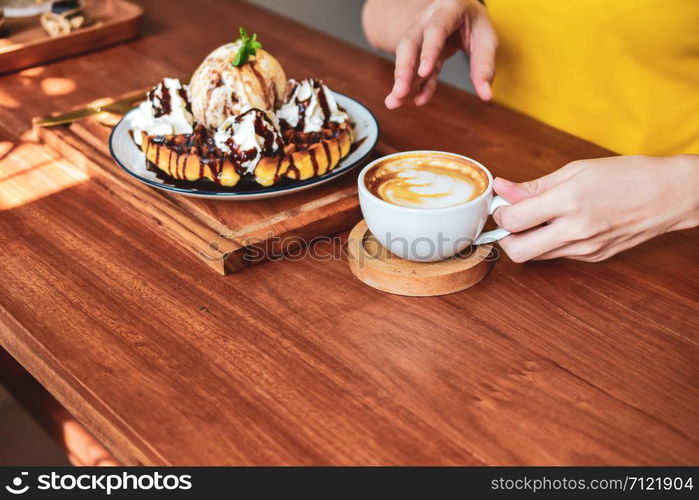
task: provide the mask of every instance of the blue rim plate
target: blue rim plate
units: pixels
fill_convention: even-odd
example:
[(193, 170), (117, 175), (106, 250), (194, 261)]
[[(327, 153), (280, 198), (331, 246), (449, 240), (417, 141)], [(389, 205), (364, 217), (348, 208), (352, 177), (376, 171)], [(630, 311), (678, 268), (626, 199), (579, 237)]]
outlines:
[(363, 163), (375, 147), (379, 137), (379, 125), (373, 113), (360, 102), (341, 93), (333, 92), (339, 105), (347, 111), (354, 126), (353, 132), (356, 143), (361, 142), (359, 146), (342, 159), (336, 168), (321, 176), (281, 186), (262, 187), (258, 190), (248, 190), (239, 192), (203, 190), (173, 186), (158, 178), (155, 173), (146, 168), (145, 155), (133, 141), (129, 133), (133, 110), (129, 111), (110, 133), (109, 144), (111, 154), (116, 163), (127, 173), (136, 179), (155, 188), (188, 196), (208, 199), (231, 200), (249, 200), (270, 198), (298, 192), (325, 183), (346, 173)]

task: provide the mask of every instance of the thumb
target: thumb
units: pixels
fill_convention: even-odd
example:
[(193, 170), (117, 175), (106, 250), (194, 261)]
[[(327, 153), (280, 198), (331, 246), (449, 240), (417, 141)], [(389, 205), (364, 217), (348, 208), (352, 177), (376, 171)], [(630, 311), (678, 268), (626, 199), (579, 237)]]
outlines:
[(577, 162), (573, 162), (553, 172), (542, 177), (521, 183), (517, 183), (498, 177), (494, 179), (493, 186), (495, 192), (510, 203), (515, 203), (522, 200), (536, 196), (544, 192), (568, 179), (578, 172), (582, 166)]
[(534, 195), (529, 195), (526, 189), (520, 188), (520, 184), (498, 177), (493, 180), (493, 188), (496, 193), (507, 201), (512, 204)]

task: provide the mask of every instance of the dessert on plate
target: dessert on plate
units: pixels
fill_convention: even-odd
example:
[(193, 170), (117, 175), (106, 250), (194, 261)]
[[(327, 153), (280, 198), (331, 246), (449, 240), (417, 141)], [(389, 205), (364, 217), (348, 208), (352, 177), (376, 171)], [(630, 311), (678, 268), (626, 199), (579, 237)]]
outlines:
[(194, 73), (188, 85), (174, 78), (165, 78), (147, 94), (147, 98), (133, 114), (130, 124), (131, 136), (145, 154), (147, 161), (168, 176), (179, 181), (210, 181), (226, 187), (236, 186), (241, 180), (252, 181), (262, 186), (271, 186), (284, 179), (303, 180), (322, 175), (336, 167), (342, 158), (348, 154), (353, 140), (351, 123), (348, 115), (337, 103), (333, 93), (322, 81), (314, 79), (288, 80), (279, 62), (262, 48), (255, 35), (249, 36), (242, 27), (240, 40), (220, 46), (208, 55)]

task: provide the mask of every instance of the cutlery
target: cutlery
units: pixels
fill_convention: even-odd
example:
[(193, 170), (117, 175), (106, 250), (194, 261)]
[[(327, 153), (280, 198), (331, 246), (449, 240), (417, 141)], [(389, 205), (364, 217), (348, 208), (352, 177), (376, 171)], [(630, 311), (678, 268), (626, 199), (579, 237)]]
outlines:
[(36, 118), (32, 121), (35, 126), (48, 127), (67, 124), (80, 119), (97, 114), (104, 113), (121, 116), (131, 109), (136, 102), (145, 99), (146, 90), (141, 90), (117, 99), (111, 98), (103, 98), (89, 103), (86, 107), (66, 113), (52, 115), (47, 117), (40, 118)]

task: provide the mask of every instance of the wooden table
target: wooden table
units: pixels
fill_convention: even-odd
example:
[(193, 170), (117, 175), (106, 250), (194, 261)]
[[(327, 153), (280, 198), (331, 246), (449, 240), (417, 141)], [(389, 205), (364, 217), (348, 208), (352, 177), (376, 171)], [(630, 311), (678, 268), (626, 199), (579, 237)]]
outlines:
[[(293, 77), (316, 76), (369, 105), (381, 122), (384, 142), (398, 149), (430, 148), (467, 153), (489, 165), (496, 174), (522, 181), (553, 170), (570, 160), (609, 154), (600, 148), (444, 85), (430, 106), (389, 112), (381, 104), (393, 76), (391, 63), (254, 7), (210, 0), (174, 2), (148, 0), (143, 36), (139, 41), (0, 78), (0, 247), (0, 343), (123, 462), (150, 464), (688, 464), (699, 462), (698, 230), (663, 236), (601, 264), (560, 261), (516, 265), (503, 256), (488, 277), (470, 291), (437, 298), (404, 298), (375, 291), (354, 279), (344, 258), (320, 261), (307, 258), (266, 263), (228, 277), (217, 276), (145, 223), (142, 215), (113, 200), (108, 191), (31, 139), (29, 118), (151, 84), (164, 75), (187, 76), (211, 49), (235, 37), (240, 24), (255, 32)], [(326, 244), (317, 251), (329, 254), (341, 247)]]

